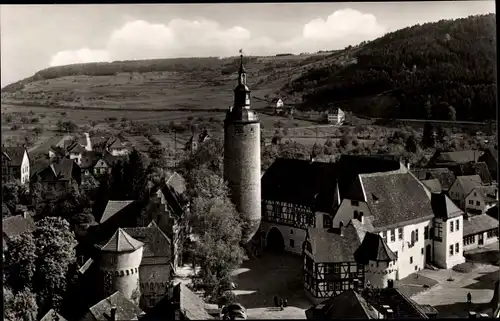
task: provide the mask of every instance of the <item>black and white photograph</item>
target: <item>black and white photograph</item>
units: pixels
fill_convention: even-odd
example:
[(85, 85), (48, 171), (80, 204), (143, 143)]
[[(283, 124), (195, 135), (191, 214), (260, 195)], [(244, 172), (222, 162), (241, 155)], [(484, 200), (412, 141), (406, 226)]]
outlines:
[(0, 4), (3, 321), (127, 321), (299, 319), (325, 320), (348, 319), (500, 318), (500, 253), (499, 232), (496, 9), (494, 0), (466, 1), (340, 2)]

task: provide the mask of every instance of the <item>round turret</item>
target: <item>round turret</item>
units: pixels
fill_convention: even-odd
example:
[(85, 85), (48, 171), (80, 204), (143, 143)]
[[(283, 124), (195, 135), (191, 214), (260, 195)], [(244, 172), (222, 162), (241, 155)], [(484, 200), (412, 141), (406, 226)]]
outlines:
[(142, 259), (143, 249), (143, 243), (136, 240), (119, 228), (115, 233), (104, 245), (95, 245), (100, 250), (99, 267), (103, 279), (104, 291), (104, 295), (107, 296), (119, 290), (124, 296), (138, 304), (140, 297), (139, 268)]
[(257, 113), (250, 108), (250, 91), (246, 84), (246, 72), (241, 62), (239, 73), (238, 84), (234, 91), (234, 106), (228, 110), (224, 124), (224, 177), (228, 182), (231, 192), (231, 198), (237, 209), (245, 220), (247, 224), (243, 232), (243, 241), (248, 242), (257, 231), (260, 225), (261, 217), (261, 185), (260, 181), (261, 177), (260, 146), (260, 125)]

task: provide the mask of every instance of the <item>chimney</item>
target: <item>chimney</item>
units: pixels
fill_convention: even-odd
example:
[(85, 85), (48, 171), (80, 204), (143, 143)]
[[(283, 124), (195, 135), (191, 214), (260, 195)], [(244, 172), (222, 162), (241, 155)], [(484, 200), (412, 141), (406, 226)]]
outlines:
[(342, 221), (340, 221), (339, 224), (339, 235), (342, 236), (344, 235), (344, 226)]
[(359, 212), (358, 216), (358, 220), (362, 223), (363, 223), (363, 219), (364, 213), (363, 212)]
[(409, 172), (410, 168), (411, 164), (409, 160), (407, 161), (406, 162), (406, 167)]
[(386, 309), (386, 317), (387, 319), (391, 319), (393, 318), (393, 314), (394, 314), (392, 309), (388, 308), (390, 309)]
[(114, 306), (112, 306), (111, 309), (111, 321), (116, 321), (116, 312), (117, 308)]

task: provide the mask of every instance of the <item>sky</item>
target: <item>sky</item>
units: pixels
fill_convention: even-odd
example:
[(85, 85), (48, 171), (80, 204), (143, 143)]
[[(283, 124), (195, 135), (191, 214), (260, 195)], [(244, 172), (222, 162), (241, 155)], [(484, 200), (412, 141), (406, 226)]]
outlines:
[(339, 49), (367, 40), (372, 40), (392, 31), (420, 23), (459, 18), (477, 14), (495, 13), (495, 1), (480, 0), (475, 1), (381, 2), (290, 3), (214, 4), (123, 4), (101, 5), (97, 4), (75, 5), (0, 5), (1, 59), (1, 86), (20, 80), (50, 66), (90, 62), (179, 57), (235, 56), (240, 48), (248, 55), (273, 55), (279, 53), (297, 53)]

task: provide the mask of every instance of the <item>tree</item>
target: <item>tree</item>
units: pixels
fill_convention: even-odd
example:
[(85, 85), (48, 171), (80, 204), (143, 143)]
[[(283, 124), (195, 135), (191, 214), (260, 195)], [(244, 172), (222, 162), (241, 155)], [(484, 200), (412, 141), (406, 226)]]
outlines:
[(74, 123), (71, 121), (66, 121), (58, 120), (57, 125), (59, 131), (62, 132), (66, 132), (68, 133), (76, 131), (78, 128), (78, 126)]
[(16, 292), (9, 288), (4, 285), (3, 291), (4, 297), (4, 321), (34, 321), (38, 320), (37, 316), (38, 308), (36, 300), (36, 296), (27, 288)]
[(430, 122), (426, 122), (424, 125), (423, 133), (422, 144), (424, 147), (425, 148), (433, 147), (435, 143), (434, 133), (432, 124)]
[(418, 145), (417, 141), (413, 135), (409, 136), (406, 142), (406, 146), (405, 147), (406, 151), (413, 153), (416, 153), (417, 151)]
[(37, 227), (33, 234), (35, 239), (37, 260), (36, 261), (36, 270), (33, 284), (37, 299), (38, 306), (42, 314), (47, 312), (51, 308), (58, 309), (61, 305), (68, 289), (74, 280), (77, 265), (75, 248), (77, 244), (75, 237), (70, 228), (68, 221), (59, 217), (47, 217), (37, 222)]
[(242, 232), (241, 228), (242, 222), (234, 206), (227, 197), (208, 198), (198, 197), (192, 202), (192, 220), (193, 232), (198, 235), (199, 239), (195, 246), (195, 254), (198, 260), (203, 263), (197, 277), (194, 282), (205, 290), (205, 294), (213, 301), (218, 299), (226, 289), (224, 285), (230, 280), (230, 276), (232, 271), (240, 266), (245, 258), (244, 251), (240, 245), (242, 237)]
[(134, 149), (130, 154), (128, 160), (124, 166), (124, 174), (125, 194), (124, 196), (128, 199), (142, 199), (146, 196), (147, 186), (147, 176), (148, 168), (150, 161), (148, 157), (144, 154)]
[(35, 241), (31, 233), (24, 233), (24, 234), (10, 238), (7, 242), (7, 250), (4, 254), (4, 267), (5, 265), (4, 273), (6, 284), (16, 293), (24, 288), (31, 289), (33, 285), (32, 282), (36, 267), (36, 248)]
[(29, 194), (26, 186), (20, 184), (17, 180), (13, 182), (8, 182), (2, 185), (2, 201), (7, 207), (11, 213), (16, 213), (16, 206), (23, 204), (28, 204), (28, 200)]

